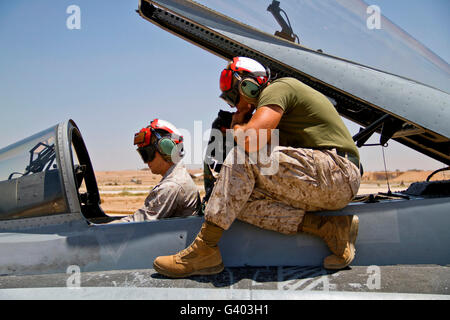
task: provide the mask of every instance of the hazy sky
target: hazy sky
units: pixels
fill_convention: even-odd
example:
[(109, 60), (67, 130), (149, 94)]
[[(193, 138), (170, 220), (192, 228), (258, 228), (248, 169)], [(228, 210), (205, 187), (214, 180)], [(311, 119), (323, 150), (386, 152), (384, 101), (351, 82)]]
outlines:
[[(73, 119), (81, 130), (95, 170), (137, 169), (144, 167), (132, 144), (134, 133), (155, 118), (167, 119), (177, 126), (190, 131), (193, 139), (201, 139), (201, 135), (209, 128), (219, 109), (230, 110), (219, 98), (218, 77), (225, 65), (225, 61), (157, 27), (141, 18), (135, 11), (139, 0), (108, 1), (104, 0), (17, 0), (0, 2), (0, 148), (68, 119)], [(382, 13), (445, 60), (450, 60), (449, 40), (450, 27), (448, 17), (450, 2), (446, 0), (374, 0), (369, 3), (380, 6)], [(444, 165), (391, 141), (386, 151), (388, 170), (435, 169)], [(361, 158), (366, 170), (382, 170), (383, 162), (380, 147), (361, 148)], [(81, 30), (69, 30), (65, 24), (69, 14), (65, 12), (71, 4), (81, 8)], [(359, 128), (347, 122), (352, 136)]]

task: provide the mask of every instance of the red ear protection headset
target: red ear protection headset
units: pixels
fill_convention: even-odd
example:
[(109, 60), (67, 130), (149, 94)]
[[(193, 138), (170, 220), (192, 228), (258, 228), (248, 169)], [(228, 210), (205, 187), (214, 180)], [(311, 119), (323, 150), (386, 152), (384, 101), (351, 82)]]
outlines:
[(236, 106), (239, 102), (240, 94), (242, 95), (252, 102), (257, 99), (262, 89), (267, 85), (270, 78), (270, 70), (261, 65), (256, 61), (249, 58), (241, 57), (235, 57), (221, 73), (220, 80), (220, 89), (222, 93), (220, 97), (232, 106)]
[[(165, 159), (171, 160), (172, 151), (177, 148), (177, 144), (182, 144), (183, 138), (181, 135), (177, 135), (169, 126), (173, 126), (171, 124), (162, 120), (154, 119), (149, 126), (140, 130), (140, 132), (136, 133), (134, 137), (134, 145), (138, 146), (137, 150), (145, 164), (153, 160), (155, 156), (155, 152), (158, 151)], [(162, 130), (171, 135), (162, 135), (155, 130)], [(184, 152), (181, 145), (181, 149), (179, 153), (180, 157), (184, 156)], [(152, 136), (153, 134), (155, 137), (155, 141), (151, 144)]]

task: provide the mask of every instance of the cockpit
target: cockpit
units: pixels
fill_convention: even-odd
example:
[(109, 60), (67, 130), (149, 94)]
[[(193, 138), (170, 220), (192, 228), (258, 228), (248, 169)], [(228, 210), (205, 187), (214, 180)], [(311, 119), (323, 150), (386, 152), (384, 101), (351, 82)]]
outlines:
[(52, 127), (0, 150), (0, 223), (36, 218), (47, 220), (57, 216), (80, 214), (90, 222), (107, 222), (115, 219), (105, 215), (100, 206), (100, 197), (94, 171), (85, 145), (79, 129), (74, 122), (71, 120)]
[(67, 212), (68, 206), (64, 196), (63, 188), (59, 166), (56, 156), (56, 127), (50, 128), (5, 148), (0, 151), (0, 189), (2, 190), (0, 204), (0, 220), (5, 220), (46, 215), (58, 214)]

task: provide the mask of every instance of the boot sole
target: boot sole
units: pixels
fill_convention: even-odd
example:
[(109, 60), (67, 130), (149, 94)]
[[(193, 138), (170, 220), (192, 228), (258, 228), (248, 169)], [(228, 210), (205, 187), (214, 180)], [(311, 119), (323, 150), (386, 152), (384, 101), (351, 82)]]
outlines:
[(205, 268), (200, 270), (196, 270), (190, 273), (181, 274), (177, 274), (171, 273), (158, 266), (158, 265), (154, 263), (153, 266), (156, 271), (161, 274), (168, 277), (175, 278), (183, 278), (195, 275), (210, 275), (217, 274), (223, 271), (224, 267), (223, 263), (213, 267)]
[(337, 270), (342, 269), (346, 267), (351, 264), (351, 263), (354, 259), (356, 251), (355, 247), (355, 243), (357, 238), (359, 226), (359, 219), (355, 214), (352, 219), (350, 230), (350, 250), (352, 254), (352, 258), (348, 263), (337, 265), (327, 265), (323, 267), (326, 269)]

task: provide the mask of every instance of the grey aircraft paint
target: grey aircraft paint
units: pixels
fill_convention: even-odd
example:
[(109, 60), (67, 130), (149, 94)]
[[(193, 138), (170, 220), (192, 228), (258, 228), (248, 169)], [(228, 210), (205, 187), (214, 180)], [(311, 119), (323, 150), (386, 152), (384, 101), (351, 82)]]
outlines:
[[(172, 219), (140, 223), (102, 224), (113, 219), (103, 213), (93, 167), (79, 130), (72, 120), (55, 125), (55, 166), (50, 169), (57, 171), (66, 212), (31, 214), (42, 205), (47, 205), (46, 189), (38, 184), (36, 195), (43, 201), (33, 201), (33, 207), (11, 220), (8, 216), (15, 207), (9, 198), (1, 198), (4, 190), (11, 190), (10, 184), (19, 185), (34, 176), (12, 177), (11, 181), (0, 182), (0, 204), (8, 202), (8, 206), (0, 207), (0, 275), (10, 275), (65, 273), (70, 266), (78, 266), (82, 272), (146, 269), (151, 268), (154, 257), (175, 253), (189, 245), (196, 235), (203, 221), (202, 217)], [(229, 32), (223, 37), (243, 42), (248, 53), (260, 56), (276, 70), (294, 75), (307, 75), (322, 85), (322, 89), (337, 99), (337, 108), (345, 115), (345, 107), (339, 107), (343, 100), (366, 108), (367, 114), (356, 120), (368, 126), (370, 120), (386, 114), (419, 127), (434, 138), (426, 148), (409, 135), (411, 146), (447, 163), (449, 158), (437, 140), (448, 144), (448, 128), (443, 126), (449, 119), (447, 104), (448, 94), (409, 80), (324, 55), (313, 53), (276, 38), (269, 41), (255, 37), (246, 38), (244, 34), (252, 34), (254, 30), (232, 25), (224, 29), (216, 25), (210, 31)], [(356, 202), (337, 212), (322, 212), (317, 214), (329, 215), (358, 214), (360, 223), (354, 266), (414, 264), (450, 265), (450, 236), (447, 229), (450, 224), (450, 195), (427, 191), (434, 188), (441, 190), (440, 185), (432, 182), (417, 185), (402, 193), (372, 203)], [(320, 266), (324, 257), (330, 253), (321, 239), (305, 234), (287, 236), (265, 230), (237, 221), (224, 235), (219, 244), (226, 267), (267, 266)], [(392, 86), (423, 93), (427, 92), (436, 102), (443, 102), (425, 113), (414, 107), (410, 111), (403, 109), (400, 96), (388, 89), (392, 80)], [(196, 22), (210, 23), (214, 16), (208, 12), (199, 13), (194, 5), (181, 1), (160, 1), (179, 14)], [(191, 31), (175, 27), (183, 36), (225, 58), (234, 53), (235, 44), (226, 44), (216, 48), (205, 40), (203, 35), (183, 33)], [(160, 11), (145, 7), (150, 3), (142, 1), (140, 14), (147, 19), (154, 18), (160, 25), (163, 17), (170, 16), (173, 12)], [(378, 88), (346, 81), (345, 75), (363, 77), (381, 77)], [(333, 72), (329, 78), (316, 65), (321, 62), (335, 64), (344, 70), (341, 79)], [(267, 53), (255, 53), (259, 50), (263, 51), (266, 45), (268, 50), (277, 52), (276, 59)], [(387, 90), (387, 98), (379, 98), (373, 90)], [(82, 178), (86, 182), (87, 192), (81, 192), (79, 187)], [(302, 57), (302, 67), (292, 58), (297, 55)], [(163, 23), (180, 23), (174, 16)], [(33, 174), (39, 179), (44, 176), (41, 171)], [(0, 157), (6, 151), (8, 147), (0, 150)], [(74, 153), (76, 153), (79, 163), (75, 163)], [(151, 12), (157, 16), (147, 16)]]
[(384, 129), (377, 130), (388, 139), (392, 138), (399, 142), (446, 164), (450, 165), (450, 130), (447, 124), (450, 118), (450, 94), (412, 80), (313, 50), (257, 30), (220, 14), (192, 1), (170, 0), (147, 1), (141, 0), (139, 14), (145, 19), (186, 40), (228, 60), (235, 56), (247, 56), (258, 60), (280, 76), (292, 76), (297, 78), (336, 101), (336, 107), (340, 114), (365, 127), (371, 124), (385, 115), (390, 115), (384, 123)]

